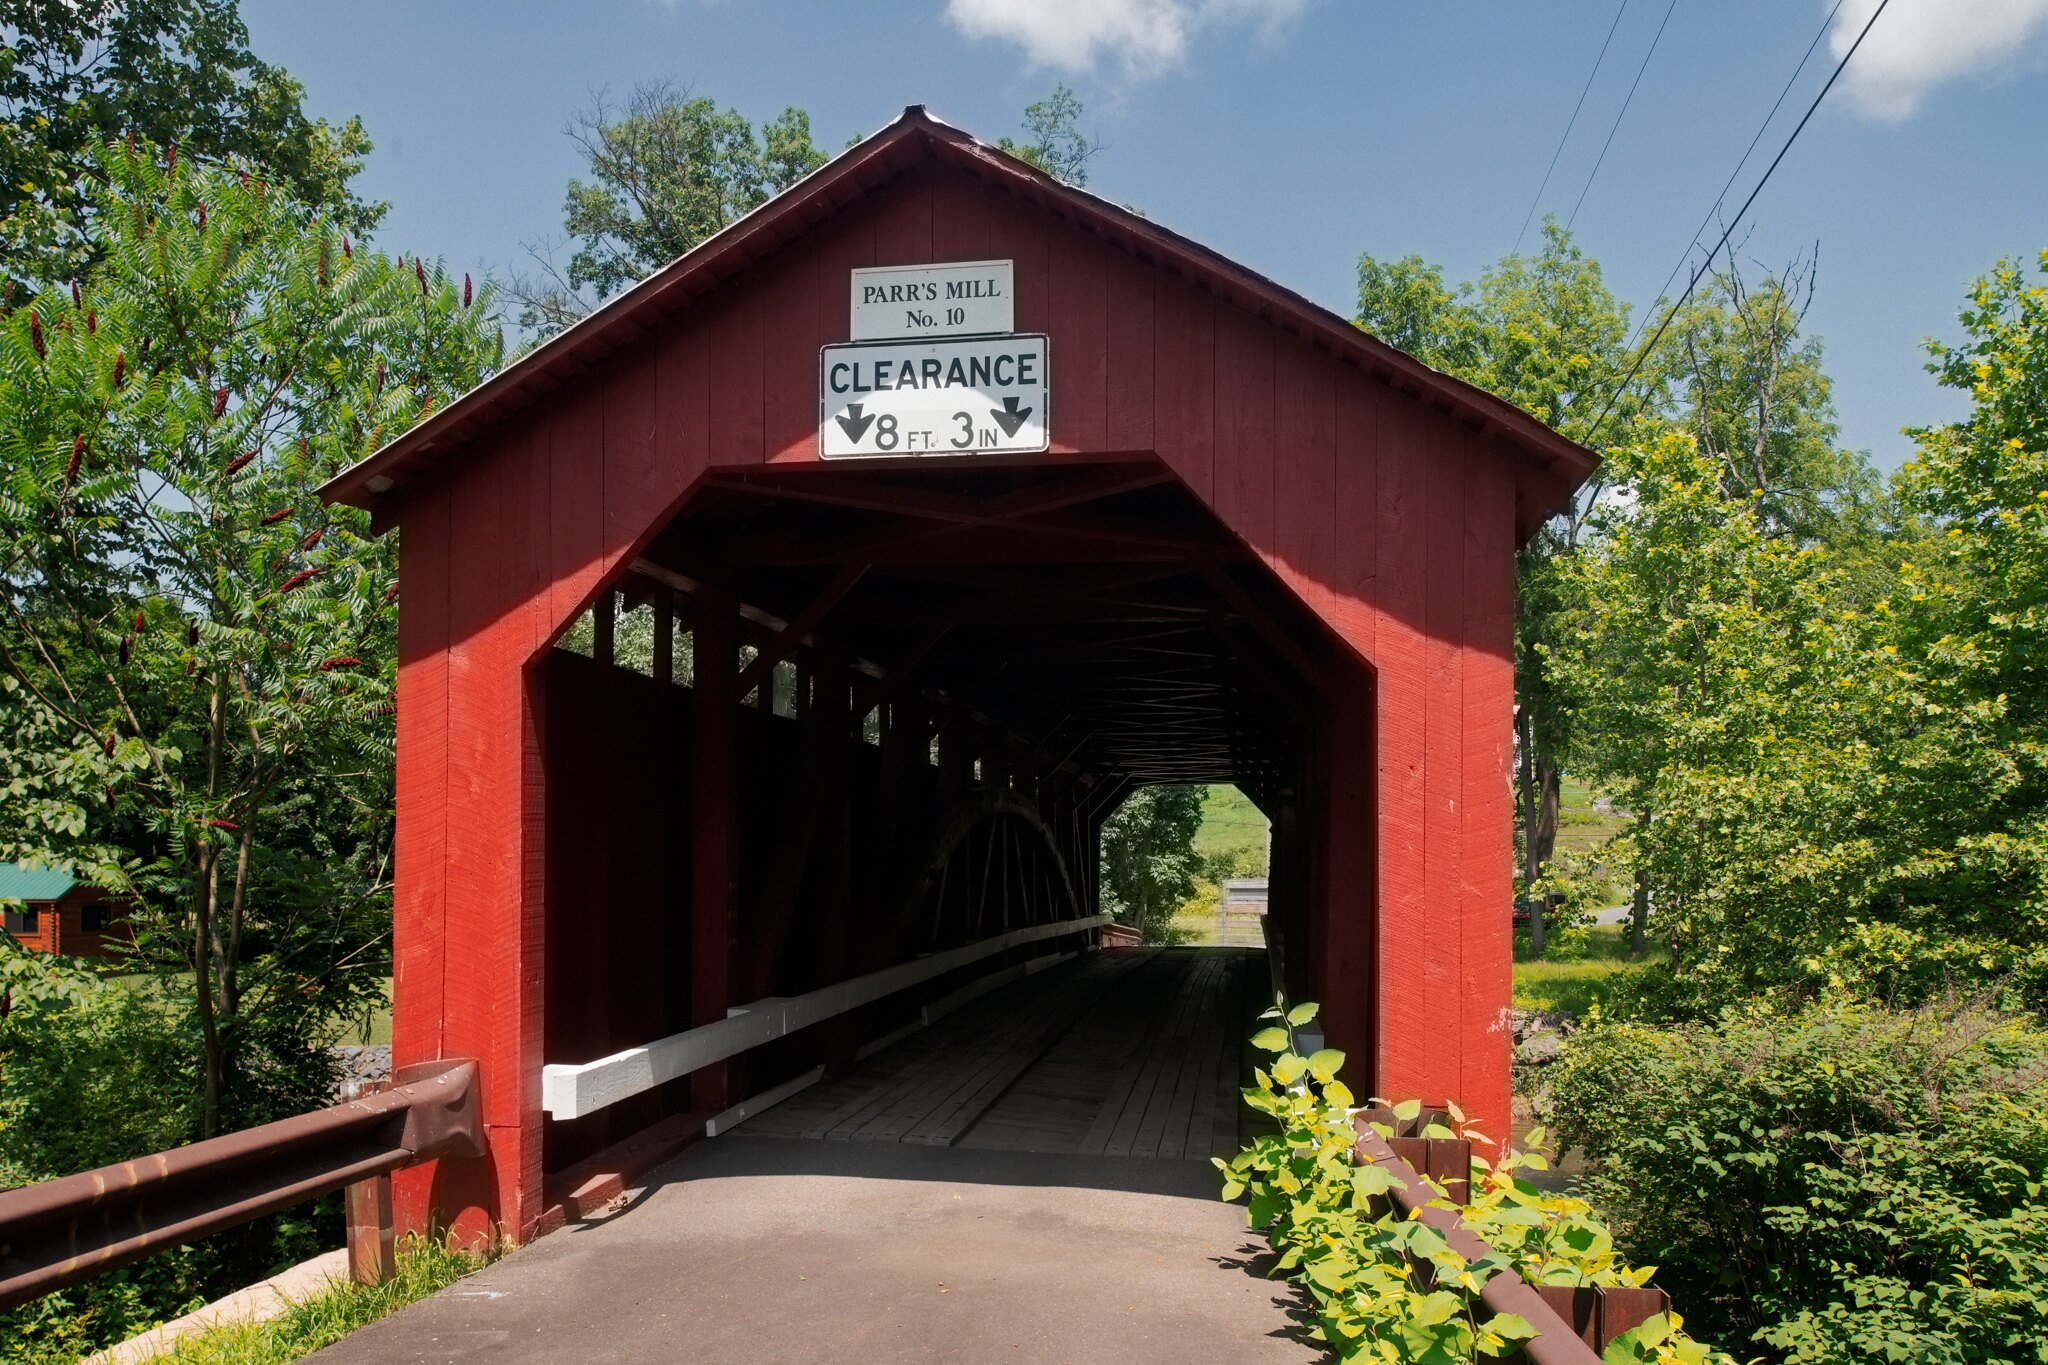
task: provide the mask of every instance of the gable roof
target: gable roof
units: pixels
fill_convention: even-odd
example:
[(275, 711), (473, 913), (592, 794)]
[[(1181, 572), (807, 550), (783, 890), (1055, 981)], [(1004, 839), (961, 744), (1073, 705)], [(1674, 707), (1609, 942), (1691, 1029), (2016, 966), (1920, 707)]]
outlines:
[(21, 901), (42, 902), (59, 900), (77, 884), (71, 875), (55, 869), (33, 869), (9, 862), (0, 862), (0, 901)]
[(1475, 428), (1498, 437), (1517, 456), (1550, 477), (1552, 497), (1536, 499), (1544, 516), (1564, 509), (1569, 495), (1598, 465), (1598, 456), (1491, 393), (1433, 369), (1330, 311), (1209, 249), (1130, 211), (1057, 179), (936, 119), (915, 104), (894, 121), (527, 354), (320, 488), (322, 499), (375, 510), (382, 496), (672, 316), (707, 291), (922, 161), (954, 165), (1189, 281)]

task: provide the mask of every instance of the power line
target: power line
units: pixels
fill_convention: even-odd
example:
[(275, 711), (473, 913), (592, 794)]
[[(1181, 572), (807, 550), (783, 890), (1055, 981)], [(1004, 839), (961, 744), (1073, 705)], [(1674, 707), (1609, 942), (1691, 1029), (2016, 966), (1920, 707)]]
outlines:
[(1695, 270), (1679, 299), (1670, 306), (1656, 331), (1638, 353), (1627, 373), (1612, 392), (1584, 441), (1589, 447), (1593, 444), (1618, 399), (1632, 381), (1679, 311), (1689, 299), (1700, 280), (1794, 144), (1891, 0), (1880, 0), (1875, 10), (1761, 177), (1727, 225), (1699, 268)]
[(1671, 0), (1642, 62), (1591, 171), (1588, 176), (1566, 225), (1569, 230), (1593, 183), (1644, 74), (1658, 46), (1679, 0)]
[[(1743, 168), (1747, 163), (1835, 19), (1845, 0), (1836, 0), (1792, 73), (1781, 89), (1772, 106), (1690, 239), (1687, 247), (1653, 297), (1661, 299), (1684, 266)], [(1652, 312), (1646, 310), (1629, 338), (1628, 346), (1632, 347), (1647, 325)]]
[(1518, 253), (1521, 244), (1577, 120), (1621, 20), (1631, 0), (1621, 0), (1606, 36), (1544, 175), (1524, 219), (1515, 242), (1514, 252)]

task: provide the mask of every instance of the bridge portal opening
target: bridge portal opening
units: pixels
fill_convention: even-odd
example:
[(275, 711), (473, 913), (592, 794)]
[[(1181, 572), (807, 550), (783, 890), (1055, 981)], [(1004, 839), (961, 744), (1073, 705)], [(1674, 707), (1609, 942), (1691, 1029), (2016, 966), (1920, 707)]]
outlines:
[[(1330, 717), (1370, 697), (1371, 671), (1156, 459), (988, 465), (927, 464), (726, 472), (705, 478), (533, 667), (546, 817), (544, 1060), (553, 1067), (585, 1064), (730, 1017), (955, 954), (960, 964), (583, 1115), (546, 1122), (543, 1166), (556, 1174), (659, 1124), (730, 1112), (731, 1125), (787, 1099), (766, 1129), (958, 1142), (987, 1120), (982, 1139), (1152, 1153), (1222, 1139), (1244, 1025), (1275, 987), (1305, 996), (1331, 869), (1330, 825), (1313, 810), (1333, 763), (1371, 764)], [(1231, 783), (1271, 826), (1266, 945), (1137, 953), (1127, 961), (1071, 962), (1105, 943), (1103, 825), (1135, 792)], [(1042, 1058), (1075, 1033), (1051, 1126), (998, 1105), (1024, 1071), (986, 1060), (939, 1064), (892, 1045), (959, 1010), (922, 1048), (961, 1051), (960, 1028), (1007, 1029)], [(1148, 1056), (1134, 1031), (1175, 1026), (1199, 1056), (1151, 1058), (1184, 1093), (1179, 1109), (1146, 1125), (1143, 1093), (1122, 1134), (1100, 1110)], [(962, 1093), (924, 1110), (898, 1094), (890, 1122), (849, 1103), (913, 1064)], [(1022, 938), (983, 956), (976, 945)]]

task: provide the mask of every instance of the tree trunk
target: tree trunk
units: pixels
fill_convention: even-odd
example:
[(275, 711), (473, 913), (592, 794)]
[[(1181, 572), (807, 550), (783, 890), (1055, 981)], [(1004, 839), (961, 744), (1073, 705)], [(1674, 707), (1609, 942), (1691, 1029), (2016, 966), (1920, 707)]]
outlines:
[(1639, 960), (1646, 953), (1649, 906), (1649, 891), (1646, 871), (1639, 869), (1635, 871), (1631, 910), (1630, 956)]
[[(225, 1072), (225, 1050), (217, 1008), (222, 952), (219, 897), (219, 849), (209, 835), (199, 850), (199, 880), (193, 954), (194, 982), (203, 1038), (203, 1059), (201, 1136), (208, 1139), (219, 1132)], [(218, 799), (222, 781), (226, 708), (225, 686), (215, 679), (210, 700), (208, 740), (208, 802)]]
[(218, 1133), (224, 1074), (224, 1060), (214, 994), (214, 964), (212, 960), (213, 918), (217, 855), (210, 847), (201, 851), (199, 887), (196, 900), (193, 951), (194, 983), (203, 1044), (201, 1138), (210, 1138)]
[(1516, 778), (1523, 836), (1522, 887), (1531, 907), (1530, 948), (1533, 956), (1542, 956), (1547, 944), (1547, 900), (1536, 888), (1555, 850), (1559, 811), (1561, 775), (1554, 755), (1538, 743), (1532, 708), (1525, 703), (1518, 708), (1516, 719), (1518, 759)]
[(1523, 898), (1530, 908), (1530, 947), (1532, 956), (1540, 957), (1545, 949), (1546, 926), (1542, 901), (1535, 888), (1541, 872), (1537, 833), (1540, 816), (1540, 800), (1535, 761), (1532, 713), (1525, 701), (1516, 711), (1517, 758), (1516, 769), (1517, 803), (1521, 826), (1523, 862), (1521, 881)]
[(225, 954), (221, 967), (221, 997), (223, 1012), (232, 1021), (239, 1013), (239, 954), (246, 909), (253, 843), (251, 832), (246, 826), (238, 834), (238, 845), (233, 893), (230, 901)]
[(1538, 789), (1538, 802), (1534, 842), (1536, 849), (1536, 865), (1539, 870), (1545, 867), (1554, 856), (1559, 820), (1561, 796), (1561, 773), (1554, 755), (1539, 751), (1536, 756), (1536, 781)]
[(1529, 894), (1540, 873), (1541, 862), (1537, 854), (1538, 789), (1536, 777), (1532, 720), (1529, 707), (1525, 704), (1517, 708), (1515, 721), (1517, 744), (1516, 782), (1518, 811), (1521, 825), (1523, 862), (1521, 879), (1525, 895)]

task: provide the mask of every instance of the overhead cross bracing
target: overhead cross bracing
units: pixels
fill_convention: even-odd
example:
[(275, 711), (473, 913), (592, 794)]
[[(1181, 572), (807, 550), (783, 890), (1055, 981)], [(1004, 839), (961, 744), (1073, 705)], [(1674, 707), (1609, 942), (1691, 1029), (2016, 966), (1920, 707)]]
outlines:
[(848, 642), (877, 676), (870, 705), (910, 689), (998, 721), (1032, 748), (1026, 767), (1056, 765), (1134, 784), (1234, 782), (1262, 801), (1282, 785), (1324, 678), (1336, 669), (1339, 649), (1297, 605), (1275, 589), (1259, 560), (1152, 460), (1103, 464), (953, 469), (943, 491), (917, 470), (721, 473), (706, 480), (681, 516), (642, 552), (641, 565), (681, 581), (712, 581), (783, 625), (783, 633)]

